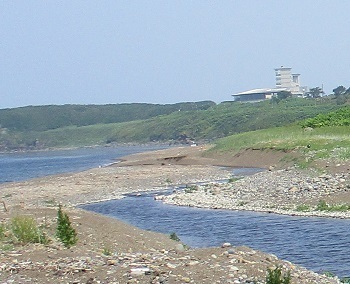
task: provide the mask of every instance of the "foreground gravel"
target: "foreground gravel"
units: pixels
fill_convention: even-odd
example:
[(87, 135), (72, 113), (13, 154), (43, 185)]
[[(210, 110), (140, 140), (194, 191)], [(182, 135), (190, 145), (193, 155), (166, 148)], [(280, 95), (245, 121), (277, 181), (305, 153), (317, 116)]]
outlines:
[[(0, 283), (91, 283), (196, 283), (200, 284), (225, 283), (264, 283), (267, 269), (279, 266), (285, 271), (291, 271), (293, 284), (313, 283), (324, 284), (340, 283), (339, 279), (326, 277), (286, 261), (280, 260), (276, 256), (244, 247), (239, 247), (226, 243), (219, 248), (192, 249), (172, 240), (168, 236), (138, 229), (117, 220), (75, 208), (79, 204), (119, 198), (127, 193), (170, 188), (180, 184), (193, 184), (183, 191), (177, 191), (169, 196), (157, 196), (165, 202), (178, 205), (229, 209), (265, 211), (287, 214), (320, 215), (342, 214), (334, 217), (349, 217), (348, 213), (299, 212), (295, 210), (298, 205), (303, 204), (314, 206), (321, 199), (334, 202), (348, 198), (349, 182), (349, 174), (324, 175), (313, 172), (303, 172), (295, 169), (267, 171), (232, 182), (218, 183), (213, 181), (231, 178), (230, 171), (207, 165), (171, 165), (167, 157), (154, 165), (115, 166), (31, 180), (19, 183), (0, 184), (1, 198), (5, 206), (0, 214), (1, 222), (9, 222), (12, 216), (20, 214), (32, 216), (42, 227), (47, 229), (53, 241), (48, 245), (28, 245), (0, 243)], [(64, 204), (64, 210), (67, 211), (78, 233), (79, 243), (70, 249), (63, 248), (54, 238), (56, 207), (59, 203)], [(205, 185), (196, 185), (199, 182), (205, 182)]]

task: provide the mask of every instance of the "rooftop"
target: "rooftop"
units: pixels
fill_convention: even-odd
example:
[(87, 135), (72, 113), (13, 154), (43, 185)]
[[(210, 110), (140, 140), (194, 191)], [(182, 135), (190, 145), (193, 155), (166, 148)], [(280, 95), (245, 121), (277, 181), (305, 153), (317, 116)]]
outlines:
[(274, 93), (287, 90), (285, 89), (287, 88), (260, 88), (258, 89), (254, 89), (246, 91), (240, 93), (234, 94), (232, 96), (249, 95), (255, 94), (270, 93)]

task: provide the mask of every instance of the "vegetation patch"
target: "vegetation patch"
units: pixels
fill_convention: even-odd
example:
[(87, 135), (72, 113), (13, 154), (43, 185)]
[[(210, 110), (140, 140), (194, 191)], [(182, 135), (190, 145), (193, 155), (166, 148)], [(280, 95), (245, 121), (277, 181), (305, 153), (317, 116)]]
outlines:
[(17, 216), (11, 219), (11, 231), (17, 242), (24, 244), (31, 243), (44, 243), (42, 244), (48, 243), (48, 239), (44, 233), (39, 229), (34, 219), (34, 218), (27, 216)]
[(284, 159), (281, 159), (281, 163), (292, 163), (301, 168), (309, 168), (314, 166), (314, 161), (320, 159), (330, 159), (334, 161), (342, 161), (350, 158), (350, 144), (349, 127), (345, 126), (329, 127), (318, 128), (311, 131), (305, 131), (299, 126), (294, 124), (287, 126), (260, 130), (242, 133), (230, 136), (217, 140), (216, 145), (207, 152), (210, 153), (223, 153), (234, 156), (247, 149), (252, 149), (264, 151), (275, 151), (283, 153), (285, 155)]
[(333, 112), (318, 114), (316, 117), (307, 119), (301, 122), (300, 125), (304, 128), (308, 127), (311, 128), (316, 128), (328, 126), (350, 126), (350, 108), (348, 107), (344, 107)]
[(102, 251), (103, 255), (107, 256), (111, 256), (112, 254), (112, 252), (110, 248), (106, 247), (104, 247)]
[(57, 222), (56, 237), (68, 248), (69, 248), (73, 245), (75, 245), (78, 240), (77, 238), (77, 234), (75, 230), (72, 226), (70, 221), (68, 215), (62, 211), (62, 207), (63, 206), (59, 205), (57, 217)]
[(244, 104), (236, 102), (226, 102), (218, 104), (211, 102), (183, 103), (166, 106), (137, 104), (98, 106), (54, 106), (30, 107), (4, 110), (0, 110), (0, 149), (7, 150), (23, 148), (30, 149), (53, 147), (72, 147), (113, 143), (163, 141), (172, 141), (176, 143), (188, 143), (194, 140), (204, 140), (209, 141), (234, 134), (287, 125), (305, 119), (314, 117), (318, 114), (337, 110), (341, 107), (334, 100), (326, 98), (320, 100), (296, 98), (282, 99), (279, 104), (272, 104), (268, 101), (251, 104)]
[(268, 268), (267, 273), (266, 280), (266, 284), (290, 284), (291, 282), (291, 275), (289, 271), (285, 273), (282, 272), (282, 268), (281, 267), (277, 267), (274, 269)]
[(5, 224), (1, 223), (0, 223), (0, 241), (4, 239), (5, 237), (5, 233), (6, 229)]
[(342, 212), (349, 211), (350, 209), (350, 205), (346, 204), (335, 204), (331, 205), (326, 203), (324, 200), (320, 200), (317, 205), (315, 210), (319, 211), (336, 212)]
[(186, 187), (184, 191), (186, 192), (184, 193), (192, 193), (196, 191), (198, 191), (198, 186), (196, 185), (189, 185), (191, 186), (186, 185)]
[(317, 211), (336, 212), (345, 212), (350, 210), (350, 205), (348, 204), (328, 204), (325, 200), (321, 200), (315, 205), (317, 206), (314, 206), (303, 204), (298, 205), (295, 209), (298, 212), (306, 212)]
[(231, 176), (228, 180), (228, 183), (233, 183), (243, 178), (241, 177), (232, 176), (232, 178)]
[(296, 208), (296, 211), (301, 212), (307, 212), (311, 210), (311, 207), (309, 205), (301, 204), (300, 206), (299, 204)]
[(174, 240), (175, 241), (180, 242), (181, 240), (180, 239), (175, 232), (172, 232), (170, 235), (170, 239)]

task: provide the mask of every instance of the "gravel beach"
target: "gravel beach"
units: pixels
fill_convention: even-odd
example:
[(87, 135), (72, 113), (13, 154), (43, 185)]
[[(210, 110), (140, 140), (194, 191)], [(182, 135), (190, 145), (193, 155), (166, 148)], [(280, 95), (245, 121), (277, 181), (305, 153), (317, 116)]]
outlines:
[[(120, 162), (108, 167), (93, 169), (78, 173), (64, 174), (15, 183), (0, 184), (2, 207), (0, 214), (2, 222), (8, 222), (15, 215), (31, 215), (54, 236), (57, 205), (62, 204), (78, 234), (78, 244), (69, 249), (65, 248), (52, 237), (52, 242), (48, 245), (16, 245), (7, 249), (2, 246), (0, 257), (0, 283), (98, 283), (265, 283), (266, 269), (281, 266), (284, 271), (291, 271), (292, 283), (341, 283), (338, 279), (320, 275), (266, 253), (228, 243), (219, 248), (192, 249), (172, 240), (168, 236), (138, 229), (114, 219), (78, 209), (76, 205), (105, 200), (121, 198), (126, 193), (163, 189), (181, 184), (194, 185), (198, 182), (205, 182), (205, 185), (190, 187), (195, 190), (177, 192), (172, 195), (157, 197), (164, 202), (185, 206), (265, 211), (287, 214), (314, 215), (324, 215), (343, 218), (350, 217), (347, 212), (339, 212), (295, 211), (298, 205), (316, 206), (320, 199), (330, 203), (350, 202), (349, 191), (349, 175), (346, 164), (336, 167), (336, 172), (329, 167), (329, 172), (325, 173), (300, 171), (292, 167), (283, 168), (280, 164), (280, 153), (260, 153), (248, 151), (236, 157), (202, 155), (209, 146), (201, 147), (183, 147), (138, 154), (123, 158)], [(235, 167), (239, 166), (264, 167), (266, 171), (231, 182), (217, 183), (212, 181), (232, 178), (231, 171), (224, 167)]]

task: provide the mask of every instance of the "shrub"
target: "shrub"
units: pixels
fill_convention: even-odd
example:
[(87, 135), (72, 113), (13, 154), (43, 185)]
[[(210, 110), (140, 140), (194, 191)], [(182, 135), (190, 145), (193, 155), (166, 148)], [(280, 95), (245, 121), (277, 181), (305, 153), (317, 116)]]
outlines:
[(335, 204), (331, 205), (327, 204), (324, 200), (320, 200), (316, 207), (316, 210), (320, 211), (337, 212), (344, 212), (350, 210), (350, 205), (346, 204)]
[(191, 193), (198, 190), (198, 186), (194, 185), (189, 186), (187, 185), (186, 184), (185, 193)]
[(174, 240), (179, 242), (180, 240), (180, 239), (176, 234), (175, 232), (174, 232), (170, 234), (170, 239)]
[(39, 230), (35, 221), (32, 217), (26, 216), (15, 216), (11, 221), (11, 230), (13, 234), (18, 241), (22, 243), (47, 243), (48, 241), (47, 237)]
[(301, 122), (300, 125), (304, 128), (309, 127), (313, 128), (329, 126), (349, 126), (350, 124), (350, 110), (348, 107), (344, 107), (335, 111), (324, 114), (325, 113), (318, 114), (316, 117), (307, 119)]
[(238, 177), (231, 177), (228, 179), (228, 183), (232, 183), (237, 181), (242, 178)]
[(59, 205), (57, 218), (57, 222), (56, 237), (68, 248), (76, 244), (77, 240), (77, 234), (75, 230), (72, 226), (70, 221), (68, 215), (62, 211), (62, 207), (63, 206)]
[(296, 207), (296, 211), (301, 212), (306, 212), (310, 211), (310, 206), (305, 204), (301, 204)]
[(5, 225), (1, 223), (0, 224), (0, 240), (4, 239), (5, 235)]
[(106, 247), (104, 247), (102, 251), (103, 255), (108, 256), (112, 255), (112, 252), (110, 248)]
[(317, 205), (316, 208), (317, 211), (327, 211), (329, 208), (328, 204), (323, 200), (320, 200)]
[(290, 284), (291, 282), (291, 276), (289, 271), (285, 274), (282, 275), (282, 269), (279, 267), (274, 268), (273, 270), (269, 268), (267, 271), (266, 282), (266, 284)]
[(333, 272), (327, 271), (323, 271), (325, 272), (321, 273), (328, 277), (335, 277), (336, 276)]

